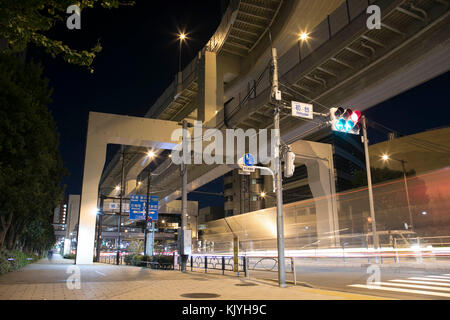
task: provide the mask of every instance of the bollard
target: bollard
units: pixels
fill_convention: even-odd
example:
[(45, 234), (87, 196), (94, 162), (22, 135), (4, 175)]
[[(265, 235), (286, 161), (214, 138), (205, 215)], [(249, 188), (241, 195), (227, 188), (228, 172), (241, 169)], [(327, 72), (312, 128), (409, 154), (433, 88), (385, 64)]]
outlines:
[(244, 255), (243, 260), (244, 275), (246, 278), (247, 276), (247, 267), (246, 262), (246, 258)]
[(205, 256), (205, 273), (207, 273), (207, 256)]
[(222, 256), (222, 273), (224, 276), (225, 268), (225, 258), (226, 257)]

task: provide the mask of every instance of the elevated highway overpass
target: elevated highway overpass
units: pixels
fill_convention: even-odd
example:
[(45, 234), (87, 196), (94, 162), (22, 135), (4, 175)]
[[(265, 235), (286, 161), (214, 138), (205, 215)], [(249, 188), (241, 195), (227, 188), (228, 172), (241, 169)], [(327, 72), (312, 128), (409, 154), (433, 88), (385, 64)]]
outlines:
[[(222, 129), (231, 128), (271, 128), (273, 121), (270, 100), (270, 46), (278, 48), (281, 87), (284, 103), (294, 100), (314, 103), (315, 111), (327, 112), (329, 107), (340, 105), (349, 105), (361, 110), (365, 110), (387, 99), (449, 70), (450, 64), (449, 19), (448, 0), (381, 0), (377, 1), (357, 0), (295, 0), (291, 1), (275, 0), (232, 0), (216, 32), (205, 46), (174, 80), (149, 109), (145, 117), (175, 122), (185, 119), (202, 121), (205, 126)], [(155, 171), (156, 176), (152, 178), (152, 186), (159, 190), (163, 204), (179, 198), (181, 181), (178, 166), (171, 165), (171, 159), (166, 159)], [(282, 139), (288, 143), (304, 138), (318, 130), (322, 125), (316, 121), (307, 121), (284, 115), (281, 120)], [(233, 169), (225, 165), (190, 165), (188, 169), (188, 193)], [(102, 175), (100, 187), (107, 194), (111, 194), (115, 186), (120, 183), (120, 155), (117, 154)], [(138, 155), (127, 162), (126, 175), (129, 186), (127, 193), (133, 192), (137, 174), (146, 166)], [(369, 3), (378, 5), (381, 10), (381, 29), (368, 29), (366, 23), (368, 16), (366, 12)], [(298, 40), (301, 32), (309, 33), (308, 41)]]
[[(280, 77), (284, 101), (296, 100), (313, 103), (317, 112), (327, 112), (330, 106), (347, 105), (364, 110), (442, 73), (450, 69), (449, 23), (448, 2), (431, 0), (409, 1), (370, 1), (381, 8), (381, 29), (369, 30), (366, 25), (367, 17), (367, 1), (352, 0), (294, 1), (269, 1), (269, 5), (263, 6), (264, 1), (232, 1), (216, 32), (196, 58), (181, 72), (147, 112), (146, 117), (175, 121), (201, 119), (208, 127), (227, 128), (270, 128), (273, 122), (270, 101), (270, 81), (268, 64), (270, 60), (269, 27), (273, 46), (277, 48), (279, 56)], [(305, 121), (285, 115), (281, 121), (281, 132), (284, 141), (291, 142), (311, 134), (321, 126), (315, 122)], [(152, 184), (168, 186), (173, 192), (165, 192), (169, 201), (179, 197), (180, 181), (176, 166), (152, 180)], [(194, 184), (197, 188), (232, 169), (223, 167), (218, 168), (196, 166), (189, 172), (191, 182), (198, 177), (205, 177)], [(119, 175), (111, 172), (120, 168), (117, 155), (103, 177), (102, 188), (111, 188), (117, 184)], [(298, 40), (300, 32), (306, 32), (310, 35), (307, 41)], [(168, 167), (166, 162), (160, 169)], [(135, 163), (139, 166), (138, 156)]]

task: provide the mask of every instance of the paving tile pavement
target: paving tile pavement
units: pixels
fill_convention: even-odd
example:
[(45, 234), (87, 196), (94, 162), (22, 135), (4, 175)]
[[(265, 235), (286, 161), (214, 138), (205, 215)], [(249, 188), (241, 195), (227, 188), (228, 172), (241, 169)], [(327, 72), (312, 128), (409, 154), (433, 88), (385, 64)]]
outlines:
[[(199, 272), (189, 272), (154, 270), (128, 266), (118, 266), (99, 264), (80, 266), (47, 263), (43, 263), (30, 265), (19, 271), (0, 276), (0, 300), (172, 300), (185, 299), (196, 300), (182, 295), (193, 293), (206, 293), (219, 295), (213, 299), (236, 300), (335, 300), (358, 299), (371, 299), (375, 297), (312, 289), (290, 285), (286, 288), (280, 288), (275, 284), (269, 282), (244, 279), (232, 275), (206, 274)], [(67, 281), (73, 275), (73, 270), (79, 270), (80, 278), (80, 289), (69, 289)]]

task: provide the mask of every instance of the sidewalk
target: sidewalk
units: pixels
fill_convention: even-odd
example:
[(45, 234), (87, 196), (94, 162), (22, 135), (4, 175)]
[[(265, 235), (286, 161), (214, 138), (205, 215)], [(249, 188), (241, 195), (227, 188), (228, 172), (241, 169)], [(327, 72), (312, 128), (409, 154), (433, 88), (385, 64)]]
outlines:
[[(189, 272), (153, 270), (129, 266), (120, 266), (101, 264), (85, 265), (79, 266), (62, 264), (60, 260), (49, 261), (45, 259), (38, 263), (29, 265), (21, 270), (0, 276), (0, 300), (149, 300), (179, 300), (186, 299), (193, 300), (197, 299), (242, 300), (357, 300), (380, 299), (375, 297), (334, 291), (321, 290), (290, 285), (286, 288), (280, 288), (275, 284), (265, 281), (249, 280), (231, 276), (224, 276), (216, 274), (207, 274), (196, 272)], [(68, 289), (67, 279), (73, 275), (73, 270), (79, 270), (81, 276), (80, 289)]]
[(40, 260), (35, 263), (39, 264), (74, 264), (74, 260), (72, 259), (65, 259), (59, 254), (53, 254), (52, 258), (51, 259), (45, 258)]

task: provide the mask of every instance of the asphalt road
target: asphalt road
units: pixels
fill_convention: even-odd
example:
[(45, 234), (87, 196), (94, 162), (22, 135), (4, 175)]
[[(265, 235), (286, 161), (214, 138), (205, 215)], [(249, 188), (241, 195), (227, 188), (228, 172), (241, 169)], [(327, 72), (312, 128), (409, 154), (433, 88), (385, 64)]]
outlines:
[[(381, 297), (405, 300), (433, 300), (450, 299), (450, 271), (435, 272), (419, 271), (414, 270), (394, 271), (380, 270), (378, 280), (374, 272), (365, 268), (346, 268), (312, 267), (296, 266), (296, 271), (297, 285), (321, 289), (362, 294)], [(277, 272), (254, 271), (250, 271), (250, 278), (277, 280)], [(287, 273), (287, 282), (293, 284), (293, 273)]]

